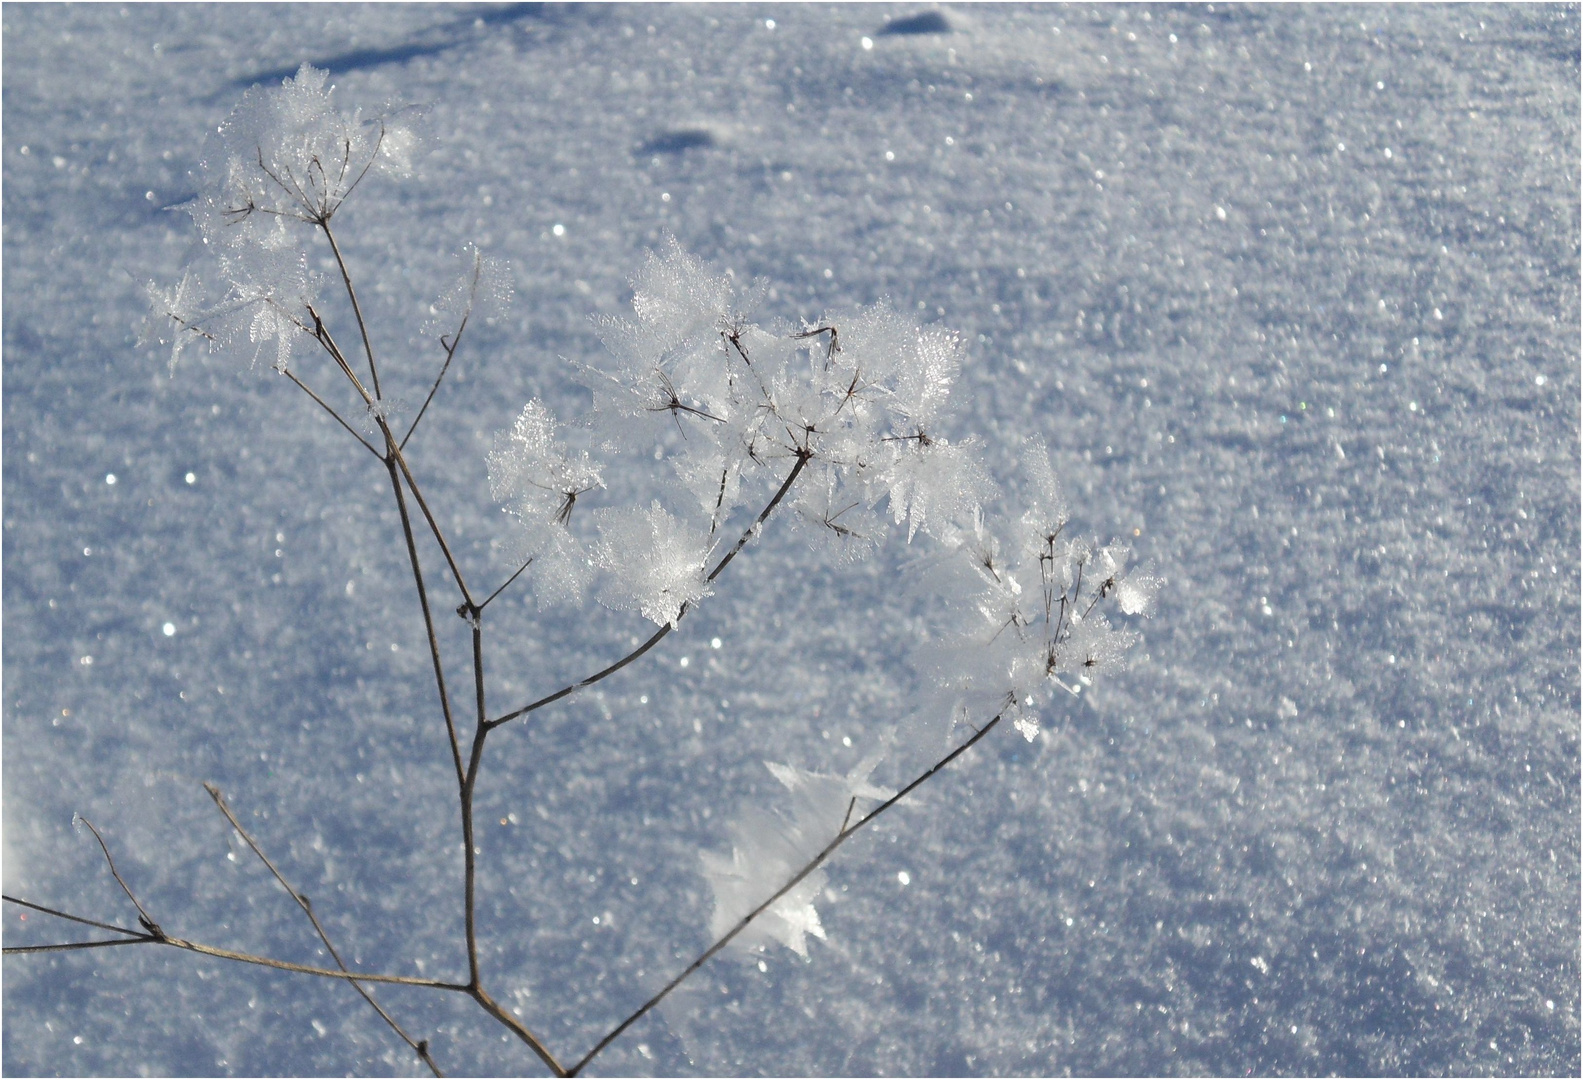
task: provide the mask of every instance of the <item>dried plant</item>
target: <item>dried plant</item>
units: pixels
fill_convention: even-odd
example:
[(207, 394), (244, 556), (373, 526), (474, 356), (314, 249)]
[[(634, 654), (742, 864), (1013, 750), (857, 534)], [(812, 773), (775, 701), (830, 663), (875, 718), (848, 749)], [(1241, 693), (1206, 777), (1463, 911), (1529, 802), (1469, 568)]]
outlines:
[[(506, 297), (504, 269), (475, 249), (461, 278), (434, 308), (452, 327), (438, 337), (444, 360), (411, 424), (398, 432), (368, 325), (333, 224), (338, 211), (372, 173), (404, 173), (415, 138), (398, 119), (336, 111), (324, 73), (307, 66), (277, 89), (248, 91), (198, 173), (202, 189), (191, 210), (204, 238), (204, 258), (168, 289), (150, 285), (154, 337), (167, 347), (173, 374), (186, 347), (239, 350), (268, 360), (384, 468), (401, 525), (456, 785), (462, 844), (466, 971), (446, 980), (355, 970), (344, 963), (308, 897), (291, 885), (213, 785), (205, 785), (217, 808), (310, 921), (336, 966), (314, 966), (192, 942), (156, 922), (115, 867), (108, 841), (85, 821), (137, 916), (136, 927), (85, 918), (45, 903), (7, 896), (5, 901), (109, 933), (114, 937), (5, 949), (6, 955), (148, 944), (347, 982), (435, 1075), (442, 1073), (426, 1039), (412, 1035), (375, 997), (382, 983), (464, 995), (516, 1036), (556, 1076), (574, 1076), (720, 950), (778, 942), (802, 955), (824, 933), (815, 904), (827, 861), (843, 844), (1008, 721), (1030, 740), (1051, 693), (1077, 693), (1095, 675), (1119, 663), (1136, 634), (1110, 627), (1104, 608), (1148, 615), (1161, 579), (1147, 571), (1126, 573), (1127, 549), (1067, 537), (1067, 510), (1043, 443), (1028, 440), (1017, 485), (1027, 512), (997, 533), (983, 507), (996, 490), (973, 439), (951, 442), (943, 432), (962, 347), (949, 330), (919, 327), (887, 305), (778, 332), (749, 321), (762, 289), (743, 291), (671, 242), (635, 276), (634, 317), (600, 322), (609, 358), (575, 368), (592, 395), (593, 450), (572, 448), (565, 430), (542, 401), (530, 400), (488, 456), (492, 493), (514, 517), (520, 566), (489, 592), (457, 558), (446, 530), (407, 462), (406, 449), (452, 366), (471, 320)], [(938, 547), (923, 573), (948, 602), (956, 627), (948, 642), (917, 658), (938, 683), (937, 709), (963, 737), (945, 754), (895, 792), (872, 784), (873, 757), (844, 777), (770, 765), (793, 801), (781, 814), (754, 809), (734, 826), (729, 854), (703, 853), (702, 870), (714, 888), (713, 944), (582, 1053), (553, 1048), (491, 994), (479, 960), (474, 802), (490, 735), (639, 661), (715, 592), (738, 557), (773, 520), (787, 519), (836, 560), (867, 557), (896, 525)], [(648, 638), (610, 664), (537, 699), (492, 709), (485, 698), (486, 619), (491, 603), (522, 581), (542, 607), (597, 600), (655, 624)], [(673, 436), (678, 447), (648, 506), (585, 508), (614, 462)], [(320, 309), (321, 279), (309, 270), (309, 245), (328, 248), (362, 348), (348, 353)], [(443, 656), (436, 622), (453, 608), (470, 629), (470, 689), (458, 692), (453, 660)], [(367, 425), (337, 409), (297, 366), (303, 346), (360, 400)], [(456, 594), (440, 602), (418, 548), (423, 531), (435, 541)]]

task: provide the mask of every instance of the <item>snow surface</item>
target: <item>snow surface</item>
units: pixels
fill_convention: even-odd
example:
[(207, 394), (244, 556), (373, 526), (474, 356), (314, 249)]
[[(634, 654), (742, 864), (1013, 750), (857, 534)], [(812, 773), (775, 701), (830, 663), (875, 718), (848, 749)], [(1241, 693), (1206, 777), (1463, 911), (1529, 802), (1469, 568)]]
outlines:
[[(427, 105), (430, 148), (410, 181), (371, 180), (336, 218), (399, 397), (418, 405), (438, 347), (419, 332), (468, 241), (512, 264), (515, 304), (469, 337), (411, 452), (467, 566), (503, 581), (510, 520), (490, 498), (486, 454), (533, 396), (571, 417), (589, 400), (568, 363), (602, 349), (590, 313), (622, 313), (631, 276), (668, 233), (716, 267), (773, 282), (764, 310), (787, 321), (882, 299), (965, 334), (954, 440), (977, 434), (1003, 477), (1029, 434), (1049, 443), (1078, 526), (1125, 539), (1168, 580), (1130, 668), (1048, 714), (1034, 743), (1004, 727), (831, 862), (806, 961), (782, 946), (726, 955), (596, 1060), (592, 1073), (1575, 1073), (1579, 1072), (1579, 16), (1577, 7), (1160, 8), (9, 6), (4, 21), (4, 891), (123, 924), (134, 917), (73, 812), (99, 825), (147, 909), (171, 934), (308, 962), (319, 956), (307, 923), (217, 815), (199, 783), (216, 782), (358, 966), (463, 976), (454, 787), (384, 471), (270, 369), (185, 358), (176, 371), (135, 341), (144, 281), (174, 282), (196, 231), (180, 211), (206, 138), (252, 84), (323, 66), (346, 106)], [(493, 738), (478, 801), (486, 982), (565, 1058), (574, 1058), (707, 944), (712, 898), (699, 853), (727, 851), (739, 812), (785, 805), (764, 761), (851, 775), (910, 700), (919, 598), (897, 587), (915, 554), (898, 536), (870, 562), (834, 566), (775, 518), (693, 615), (643, 662)], [(414, 1073), (420, 1067), (348, 987), (146, 947), (6, 959), (3, 1067), (7, 1074)], [(606, 663), (652, 626), (634, 612), (543, 613), (521, 592), (492, 617), (491, 701), (521, 702)], [(538, 1061), (461, 997), (386, 989), (379, 995), (453, 1073), (539, 1072)], [(77, 929), (6, 905), (6, 945), (78, 939)], [(874, 784), (904, 783), (918, 751), (882, 760)], [(613, 484), (606, 505), (647, 505)]]

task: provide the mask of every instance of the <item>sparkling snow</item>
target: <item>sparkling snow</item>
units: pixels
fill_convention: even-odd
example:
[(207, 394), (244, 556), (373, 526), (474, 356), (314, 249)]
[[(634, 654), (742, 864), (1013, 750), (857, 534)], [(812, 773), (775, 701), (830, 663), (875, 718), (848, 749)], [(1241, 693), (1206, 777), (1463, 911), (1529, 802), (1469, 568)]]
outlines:
[[(488, 452), (532, 398), (563, 419), (586, 411), (590, 393), (569, 364), (603, 355), (598, 317), (630, 314), (631, 279), (670, 236), (740, 288), (768, 279), (759, 315), (794, 323), (879, 302), (960, 335), (950, 446), (974, 437), (1003, 482), (1033, 435), (1048, 445), (1074, 530), (1131, 546), (1126, 606), (1157, 608), (1127, 666), (1044, 708), (1032, 741), (1002, 728), (835, 857), (754, 952), (728, 951), (593, 1063), (591, 1074), (1575, 1073), (1579, 1072), (1579, 17), (1576, 7), (1194, 7), (971, 7), (6, 5), (4, 20), (4, 891), (123, 924), (136, 919), (74, 812), (98, 826), (144, 905), (169, 934), (306, 962), (325, 962), (310, 925), (217, 813), (200, 784), (215, 782), (356, 966), (461, 978), (460, 848), (451, 768), (384, 470), (277, 374), (273, 339), (255, 368), (138, 346), (144, 281), (174, 287), (197, 231), (182, 210), (208, 138), (252, 85), (323, 67), (343, 108), (411, 105), (429, 139), (405, 181), (371, 176), (336, 220), (399, 399), (421, 404), (440, 348), (424, 330), (467, 242), (509, 264), (514, 302), (473, 326), (410, 451), (472, 577), (509, 576), (512, 520), (490, 496)], [(496, 997), (572, 1060), (707, 946), (714, 898), (700, 853), (726, 860), (744, 811), (782, 813), (791, 794), (761, 763), (842, 778), (879, 753), (873, 784), (897, 788), (946, 733), (907, 721), (926, 597), (904, 588), (920, 548), (897, 536), (865, 563), (811, 555), (794, 524), (808, 503), (785, 507), (652, 656), (492, 737), (478, 801), (483, 969)], [(348, 987), (153, 947), (5, 959), (3, 1071), (31, 1074), (419, 1074), (422, 1068)], [(545, 609), (520, 584), (490, 608), (490, 701), (518, 705), (619, 657), (700, 586), (691, 565), (655, 568), (626, 611)], [(378, 996), (455, 1073), (537, 1073), (539, 1062), (463, 998), (385, 989)], [(8, 903), (7, 946), (94, 936)], [(648, 515), (649, 493), (615, 478), (596, 504)], [(462, 656), (468, 628), (450, 619), (441, 644)]]

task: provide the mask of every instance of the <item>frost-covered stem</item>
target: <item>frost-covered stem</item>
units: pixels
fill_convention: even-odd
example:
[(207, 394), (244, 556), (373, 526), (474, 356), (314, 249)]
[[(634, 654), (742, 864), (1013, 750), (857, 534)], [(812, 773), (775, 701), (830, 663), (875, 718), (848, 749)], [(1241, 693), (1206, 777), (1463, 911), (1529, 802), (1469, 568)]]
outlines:
[[(422, 612), (431, 655), (431, 659), (459, 787), (465, 788), (466, 778), (457, 733), (444, 678), (443, 665), (431, 610), (429, 605), (418, 553), (399, 473), (394, 458), (386, 457), (385, 462), (393, 488)], [(385, 428), (387, 440), (390, 433)]]
[(937, 762), (890, 798), (849, 826), (843, 827), (831, 842), (772, 895), (739, 920), (733, 928), (714, 943), (658, 992), (607, 1034), (581, 1059), (566, 1074), (575, 1077), (600, 1053), (629, 1027), (658, 1004), (679, 985), (698, 970), (751, 924), (753, 920), (771, 907), (817, 869), (848, 839), (974, 746), (996, 726), (1004, 714), (997, 714), (971, 737)]
[(753, 522), (742, 534), (732, 548), (721, 560), (707, 577), (706, 581), (712, 583), (755, 535), (784, 498), (794, 484), (812, 456), (811, 450), (799, 449), (796, 456), (796, 464), (783, 483)]
[[(210, 783), (204, 783), (204, 787), (222, 814), (250, 848), (308, 917), (321, 941), (340, 969), (350, 974), (350, 970), (318, 919), (307, 896), (297, 891), (288, 881), (234, 814), (218, 788)], [(361, 983), (355, 980), (350, 983), (385, 1022), (419, 1057), (436, 1077), (444, 1076), (429, 1052), (427, 1039), (420, 1042), (412, 1039), (394, 1018), (387, 1012)]]
[[(124, 935), (129, 943), (164, 945), (199, 954), (303, 974), (329, 978), (406, 985), (457, 992), (469, 992), (466, 985), (419, 977), (345, 971), (314, 967), (205, 945), (167, 935), (160, 936), (90, 919), (5, 894), (4, 901), (67, 920), (93, 926)], [(6, 947), (4, 953), (9, 954), (36, 947)]]
[[(690, 604), (682, 603), (674, 620), (661, 628), (639, 647), (609, 666), (577, 682), (564, 687), (517, 710), (487, 722), (486, 727), (492, 729), (568, 696), (573, 693), (603, 680), (641, 657), (669, 634), (691, 608)], [(778, 490), (732, 548), (707, 576), (706, 581), (712, 583), (758, 531), (789, 491), (812, 456), (810, 451), (798, 450), (796, 464)]]
[(347, 267), (337, 242), (330, 227), (328, 216), (319, 220), (318, 224), (323, 231), (332, 249), (360, 331), (374, 386), (374, 398), (382, 399), (378, 373), (366, 323)]

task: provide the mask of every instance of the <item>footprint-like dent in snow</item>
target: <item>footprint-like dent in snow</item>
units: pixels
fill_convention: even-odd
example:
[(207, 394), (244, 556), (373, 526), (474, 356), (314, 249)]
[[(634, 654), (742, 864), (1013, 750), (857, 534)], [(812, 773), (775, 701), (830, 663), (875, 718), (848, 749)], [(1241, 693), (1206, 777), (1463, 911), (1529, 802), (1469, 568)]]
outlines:
[(957, 22), (942, 9), (930, 9), (890, 21), (877, 32), (881, 35), (916, 35), (953, 33), (959, 28)]
[(706, 124), (678, 126), (662, 130), (643, 143), (639, 151), (643, 154), (679, 154), (698, 149), (712, 149), (724, 146), (730, 140), (722, 129)]

